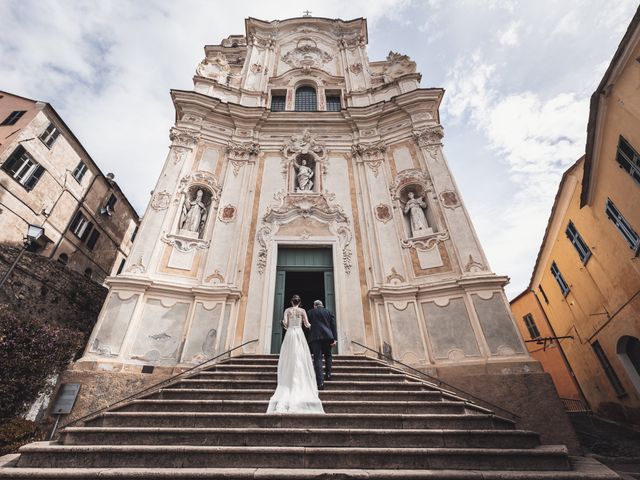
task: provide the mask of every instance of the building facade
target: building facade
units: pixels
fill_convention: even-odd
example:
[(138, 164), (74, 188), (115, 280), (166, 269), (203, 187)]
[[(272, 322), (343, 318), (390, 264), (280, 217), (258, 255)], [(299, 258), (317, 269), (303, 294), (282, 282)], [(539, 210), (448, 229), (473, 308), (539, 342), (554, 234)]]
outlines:
[(2, 244), (22, 244), (29, 224), (44, 227), (45, 235), (35, 248), (42, 254), (65, 264), (72, 269), (85, 274), (101, 284), (107, 276), (116, 274), (123, 268), (139, 223), (139, 217), (110, 174), (105, 176), (51, 105), (0, 91), (0, 240)]
[(205, 47), (205, 59), (197, 66), (193, 91), (171, 91), (177, 120), (170, 132), (171, 148), (123, 273), (106, 281), (111, 290), (81, 363), (93, 362), (113, 369), (149, 365), (187, 367), (244, 343), (241, 353), (278, 353), (282, 335), (279, 322), (292, 294), (300, 294), (307, 309), (318, 298), (337, 314), (339, 354), (381, 352), (425, 369), (474, 365), (486, 373), (487, 367), (532, 363), (511, 314), (502, 288), (508, 279), (491, 271), (443, 153), (439, 110), (442, 88), (420, 88), (416, 64), (405, 55), (391, 52), (384, 61), (368, 62), (365, 19), (347, 21), (305, 17), (278, 21), (246, 20), (246, 35), (231, 35), (219, 45)]
[(636, 86), (640, 68), (640, 9), (634, 17), (602, 81), (592, 97), (585, 156), (565, 173), (558, 192), (532, 277), (529, 289), (537, 298), (556, 336), (567, 336), (559, 344), (591, 409), (610, 418), (640, 423), (640, 269), (638, 255), (640, 251), (640, 140), (640, 95)]

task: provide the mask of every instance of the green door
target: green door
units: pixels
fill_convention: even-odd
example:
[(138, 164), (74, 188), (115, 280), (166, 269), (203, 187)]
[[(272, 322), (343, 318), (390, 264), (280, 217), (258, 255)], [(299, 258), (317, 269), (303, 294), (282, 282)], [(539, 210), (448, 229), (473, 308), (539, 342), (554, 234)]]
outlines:
[(281, 325), (284, 309), (290, 306), (290, 299), (295, 293), (302, 297), (302, 307), (308, 310), (313, 308), (313, 301), (318, 299), (324, 302), (325, 306), (335, 312), (335, 290), (333, 280), (333, 265), (331, 248), (280, 248), (278, 254), (272, 327), (271, 346), (271, 353), (279, 353), (283, 339), (283, 330)]

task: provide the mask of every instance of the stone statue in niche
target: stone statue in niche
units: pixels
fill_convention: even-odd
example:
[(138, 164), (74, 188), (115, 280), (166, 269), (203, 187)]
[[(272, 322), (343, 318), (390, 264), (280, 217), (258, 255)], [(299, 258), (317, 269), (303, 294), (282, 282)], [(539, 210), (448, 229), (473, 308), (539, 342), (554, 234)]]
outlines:
[(196, 236), (200, 236), (202, 232), (207, 216), (207, 208), (203, 200), (203, 189), (198, 189), (196, 193), (195, 198), (191, 200), (187, 197), (183, 205), (182, 214), (180, 220), (180, 230), (184, 232), (190, 232)]
[(416, 197), (414, 192), (410, 191), (407, 195), (408, 197), (404, 209), (404, 213), (409, 215), (410, 224), (412, 237), (419, 237), (433, 233), (433, 229), (429, 227), (424, 210), (428, 207), (424, 201), (422, 196)]
[(312, 192), (314, 182), (311, 180), (314, 175), (313, 169), (307, 166), (307, 162), (305, 159), (301, 159), (300, 163), (294, 161), (293, 165), (296, 171), (296, 192)]

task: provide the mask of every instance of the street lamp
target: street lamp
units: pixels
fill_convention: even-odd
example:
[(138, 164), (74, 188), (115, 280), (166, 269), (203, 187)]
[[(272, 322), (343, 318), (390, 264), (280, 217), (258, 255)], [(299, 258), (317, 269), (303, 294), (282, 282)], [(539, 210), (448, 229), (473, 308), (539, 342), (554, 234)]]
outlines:
[(26, 236), (23, 247), (14, 261), (9, 268), (5, 273), (0, 281), (0, 287), (2, 287), (7, 279), (10, 275), (25, 252), (30, 246), (44, 235), (44, 228), (40, 226), (29, 224), (28, 227)]

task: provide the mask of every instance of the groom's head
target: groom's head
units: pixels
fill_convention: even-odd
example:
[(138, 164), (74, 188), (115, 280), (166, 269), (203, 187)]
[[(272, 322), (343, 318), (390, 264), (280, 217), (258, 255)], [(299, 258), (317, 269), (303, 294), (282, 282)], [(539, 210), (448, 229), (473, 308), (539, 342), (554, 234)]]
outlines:
[(323, 306), (323, 302), (319, 300), (315, 300), (313, 306), (314, 304), (314, 308), (322, 308)]

